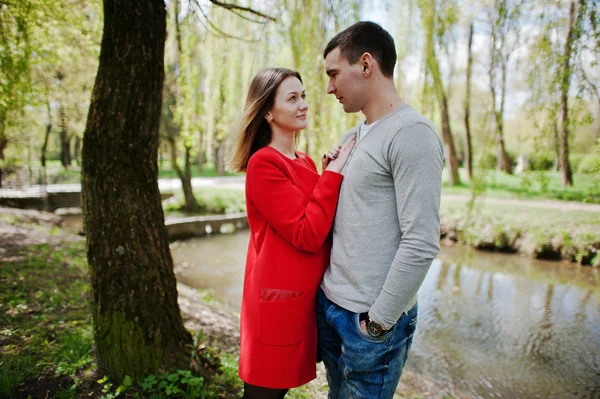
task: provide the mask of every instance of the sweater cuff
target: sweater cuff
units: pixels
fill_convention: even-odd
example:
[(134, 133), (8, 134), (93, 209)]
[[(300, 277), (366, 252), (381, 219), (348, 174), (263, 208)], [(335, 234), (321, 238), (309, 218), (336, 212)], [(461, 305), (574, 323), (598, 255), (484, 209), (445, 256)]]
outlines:
[(343, 179), (343, 175), (340, 173), (328, 170), (324, 170), (321, 176), (326, 179), (338, 184), (342, 184), (341, 183)]

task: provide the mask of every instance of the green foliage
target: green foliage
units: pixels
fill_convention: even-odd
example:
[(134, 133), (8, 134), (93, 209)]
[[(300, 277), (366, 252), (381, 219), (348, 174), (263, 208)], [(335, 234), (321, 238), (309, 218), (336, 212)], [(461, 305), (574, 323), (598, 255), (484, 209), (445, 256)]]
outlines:
[(9, 356), (0, 356), (0, 397), (4, 397), (8, 398), (15, 388), (24, 381), (37, 373), (38, 369), (36, 365), (37, 360), (35, 356), (31, 355), (32, 356), (21, 356), (17, 357)]
[(554, 168), (556, 157), (555, 155), (547, 152), (536, 152), (531, 155), (529, 159), (529, 164), (530, 170), (535, 171), (541, 171), (550, 170)]
[(170, 398), (182, 398), (186, 399), (207, 398), (207, 393), (204, 387), (204, 379), (200, 376), (196, 376), (189, 370), (175, 370), (177, 371), (156, 375), (149, 375), (135, 383), (131, 377), (126, 376), (121, 384), (115, 390), (107, 375), (96, 382), (103, 386), (102, 390), (104, 394), (101, 399), (113, 399), (125, 393), (128, 397), (130, 393), (139, 397), (155, 399)]

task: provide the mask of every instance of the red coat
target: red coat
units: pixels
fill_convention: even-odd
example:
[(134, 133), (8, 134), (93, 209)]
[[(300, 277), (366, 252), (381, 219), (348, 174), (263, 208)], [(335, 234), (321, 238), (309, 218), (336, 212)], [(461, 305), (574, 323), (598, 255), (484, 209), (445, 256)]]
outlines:
[(297, 159), (291, 160), (268, 145), (256, 152), (249, 160), (246, 178), (246, 198), (247, 214), (251, 233), (247, 256), (241, 314), (241, 341), (239, 375), (242, 380), (253, 385), (272, 388), (293, 388), (304, 384), (316, 378), (316, 325), (315, 302), (316, 293), (324, 272), (328, 264), (331, 244), (329, 235), (336, 209), (342, 175), (327, 170), (320, 177), (313, 161), (306, 154), (300, 153)]

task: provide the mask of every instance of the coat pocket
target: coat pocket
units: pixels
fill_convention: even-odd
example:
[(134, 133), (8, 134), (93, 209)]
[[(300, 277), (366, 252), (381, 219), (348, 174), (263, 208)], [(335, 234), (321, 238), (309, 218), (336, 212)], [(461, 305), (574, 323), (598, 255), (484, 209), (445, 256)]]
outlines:
[(303, 340), (307, 328), (305, 319), (306, 311), (305, 295), (303, 291), (286, 290), (263, 288), (261, 291), (261, 298), (259, 303), (258, 326), (258, 338), (261, 343), (268, 345), (284, 346), (287, 345), (295, 345)]

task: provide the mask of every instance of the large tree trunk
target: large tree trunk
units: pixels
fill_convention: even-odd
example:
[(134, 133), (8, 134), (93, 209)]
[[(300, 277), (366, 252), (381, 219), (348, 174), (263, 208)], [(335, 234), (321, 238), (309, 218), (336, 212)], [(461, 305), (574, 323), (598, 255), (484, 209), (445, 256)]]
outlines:
[(570, 128), (570, 124), (568, 112), (568, 92), (570, 87), (571, 67), (570, 63), (571, 59), (572, 48), (575, 36), (574, 28), (575, 22), (575, 2), (571, 1), (569, 17), (569, 27), (563, 55), (563, 62), (561, 78), (561, 122), (562, 120), (561, 133), (560, 162), (562, 176), (563, 186), (564, 187), (573, 185), (573, 179), (571, 167), (568, 157), (569, 153), (568, 147)]
[(471, 86), (472, 68), (473, 59), (472, 50), (474, 27), (473, 21), (470, 25), (468, 44), (468, 55), (466, 75), (466, 84), (465, 109), (465, 116), (464, 120), (465, 124), (466, 142), (466, 166), (469, 180), (472, 180), (472, 147), (471, 140), (470, 117)]
[(177, 301), (176, 283), (157, 181), (158, 174), (157, 157), (164, 71), (164, 48), (166, 33), (166, 14), (163, 0), (132, 1), (124, 0), (104, 0), (104, 31), (101, 46), (100, 60), (83, 142), (82, 157), (82, 200), (92, 291), (93, 324), (98, 369), (119, 383), (126, 374), (136, 379), (146, 374), (177, 368), (188, 368), (191, 361), (191, 334), (184, 328)]

